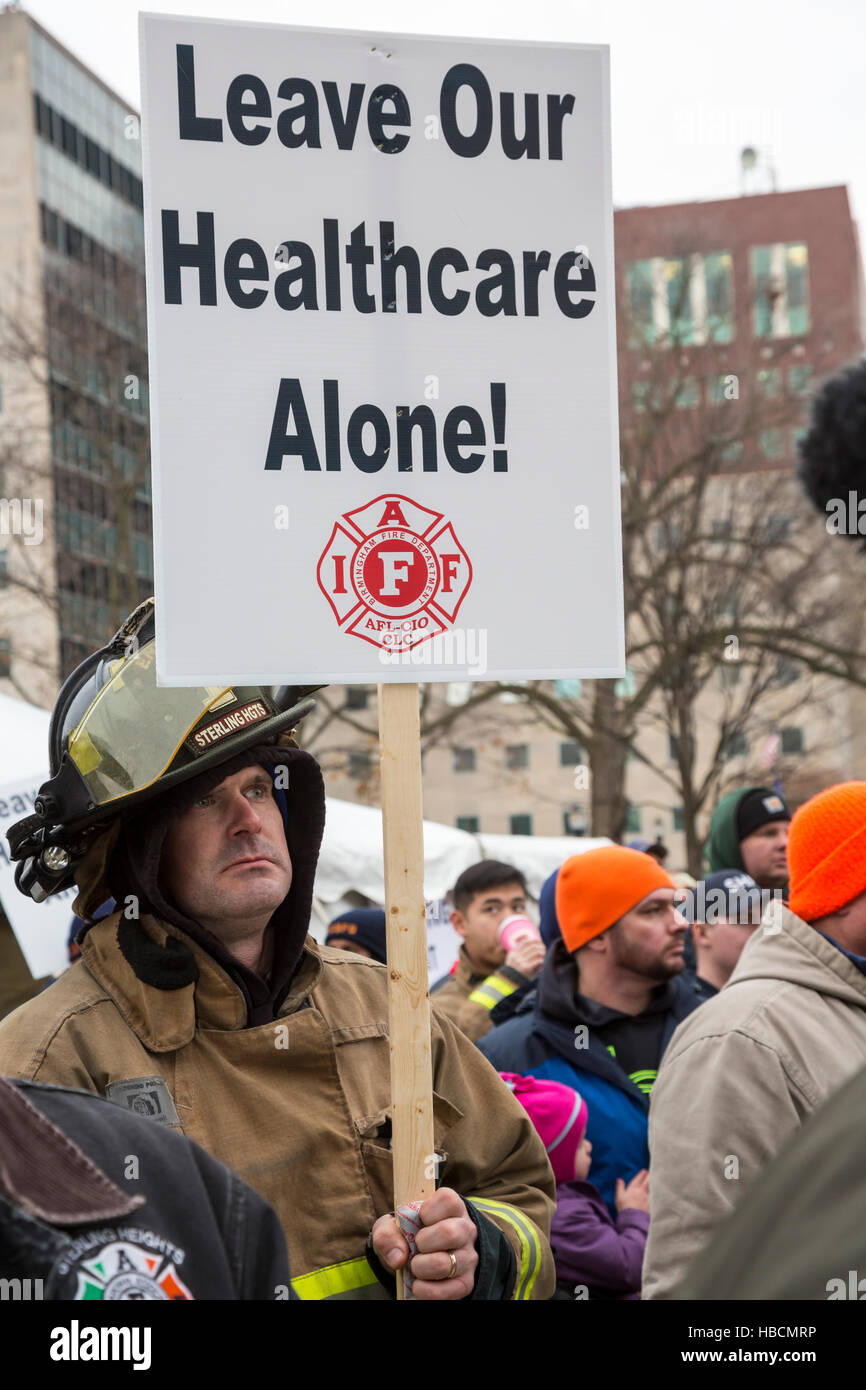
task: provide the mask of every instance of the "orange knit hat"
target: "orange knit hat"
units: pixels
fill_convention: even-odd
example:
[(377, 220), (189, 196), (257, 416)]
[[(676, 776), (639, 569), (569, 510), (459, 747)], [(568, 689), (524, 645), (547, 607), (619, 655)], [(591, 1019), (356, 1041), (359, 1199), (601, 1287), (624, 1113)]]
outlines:
[(787, 851), (790, 876), (789, 907), (795, 915), (808, 923), (831, 913), (866, 891), (866, 781), (851, 781), (830, 787), (804, 803), (795, 813), (791, 821)]
[(637, 850), (613, 845), (571, 856), (560, 868), (556, 886), (556, 913), (567, 949), (571, 953), (608, 928), (650, 893), (659, 888), (675, 888), (673, 880), (652, 856)]

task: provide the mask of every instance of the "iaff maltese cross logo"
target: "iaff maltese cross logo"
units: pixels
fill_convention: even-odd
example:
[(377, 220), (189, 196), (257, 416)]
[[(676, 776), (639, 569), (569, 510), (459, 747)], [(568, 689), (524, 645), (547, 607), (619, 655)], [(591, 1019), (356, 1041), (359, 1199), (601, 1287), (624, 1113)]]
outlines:
[(378, 647), (394, 651), (407, 650), (446, 630), (453, 622), (472, 581), (472, 565), (445, 516), (400, 495), (386, 494), (341, 516), (319, 561), (316, 578), (342, 629)]
[(107, 1244), (97, 1254), (82, 1262), (77, 1272), (78, 1284), (75, 1300), (142, 1301), (160, 1300), (185, 1301), (193, 1299), (190, 1289), (180, 1280), (173, 1263), (160, 1254), (154, 1254), (130, 1242), (117, 1241)]

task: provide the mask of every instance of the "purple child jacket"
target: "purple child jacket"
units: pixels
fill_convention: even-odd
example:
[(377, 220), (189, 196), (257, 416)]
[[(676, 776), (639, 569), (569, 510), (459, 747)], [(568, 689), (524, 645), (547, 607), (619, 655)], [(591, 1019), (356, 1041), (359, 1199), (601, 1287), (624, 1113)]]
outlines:
[(615, 1297), (637, 1299), (640, 1293), (642, 1264), (649, 1225), (649, 1214), (633, 1208), (622, 1210), (614, 1223), (597, 1189), (587, 1180), (556, 1184), (557, 1205), (551, 1226), (551, 1244), (555, 1260), (557, 1279), (575, 1285), (582, 1284)]

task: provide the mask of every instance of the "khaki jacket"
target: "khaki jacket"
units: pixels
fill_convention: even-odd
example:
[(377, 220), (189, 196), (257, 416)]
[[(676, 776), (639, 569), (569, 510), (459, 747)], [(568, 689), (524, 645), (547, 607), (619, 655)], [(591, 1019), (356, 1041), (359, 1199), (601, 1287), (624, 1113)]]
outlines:
[(520, 972), (504, 966), (487, 976), (475, 970), (468, 956), (465, 945), (460, 946), (456, 972), (431, 994), (431, 1003), (437, 1016), (448, 1018), (457, 1025), (466, 1036), (475, 1042), (492, 1030), (490, 1011), (503, 999), (514, 993), (527, 980)]
[(742, 1198), (749, 1185), (796, 1133), (815, 1109), (866, 1062), (866, 978), (844, 954), (782, 904), (771, 904), (746, 947), (728, 984), (679, 1025), (666, 1052), (652, 1093), (649, 1124), (651, 1220), (643, 1273), (643, 1298), (668, 1298), (695, 1256)]
[[(235, 1171), (275, 1207), (286, 1233), (295, 1288), (302, 1298), (385, 1296), (363, 1254), (373, 1221), (393, 1209), (391, 1153), (383, 1129), (390, 1115), (387, 968), (351, 953), (319, 946), (310, 938), (277, 1019), (263, 1026), (245, 1027), (247, 1008), (237, 983), (205, 950), (177, 927), (143, 915), (139, 927), (160, 946), (168, 935), (179, 937), (194, 954), (199, 978), (180, 989), (162, 990), (141, 982), (117, 944), (117, 912), (88, 930), (79, 961), (51, 987), (0, 1023), (0, 1073), (94, 1091), (166, 1119)], [(441, 1182), (470, 1200), (504, 1232), (516, 1257), (515, 1299), (547, 1299), (554, 1289), (554, 1268), (548, 1240), (555, 1185), (544, 1148), (524, 1111), (473, 1045), (447, 1020), (433, 1018), (434, 1133)], [(150, 1079), (146, 1086), (126, 1087), (124, 1081)]]

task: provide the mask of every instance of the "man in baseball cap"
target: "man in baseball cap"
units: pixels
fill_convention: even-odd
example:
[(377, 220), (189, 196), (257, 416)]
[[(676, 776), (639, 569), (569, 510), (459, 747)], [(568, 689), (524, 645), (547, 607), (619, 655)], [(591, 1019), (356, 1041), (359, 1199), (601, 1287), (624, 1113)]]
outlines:
[(710, 998), (722, 989), (730, 977), (749, 938), (760, 923), (762, 914), (762, 893), (752, 876), (741, 872), (725, 870), (708, 876), (686, 892), (682, 901), (677, 904), (678, 910), (691, 927), (696, 964), (693, 978), (696, 988), (702, 999)]
[(761, 889), (786, 889), (788, 874), (786, 847), (791, 814), (782, 796), (771, 788), (752, 786), (730, 792), (723, 797), (713, 812), (705, 851), (710, 872), (738, 870), (750, 874)]
[(629, 1180), (648, 1165), (647, 1126), (649, 1096), (664, 1049), (678, 1022), (701, 1003), (700, 996), (683, 978), (685, 923), (673, 906), (677, 891), (671, 878), (652, 856), (622, 846), (608, 846), (574, 855), (561, 866), (556, 881), (555, 906), (561, 934), (547, 952), (536, 995), (479, 1042), (479, 1048), (498, 1070), (571, 1084), (586, 1100), (590, 1118), (587, 1136), (593, 1145), (593, 1180), (615, 1218), (616, 1177)]
[(652, 1170), (651, 1223), (644, 1270), (643, 1297), (669, 1298), (688, 1266), (775, 1155), (791, 1140), (812, 1112), (866, 1062), (866, 781), (835, 785), (807, 801), (793, 816), (788, 851), (791, 886), (788, 906), (775, 897), (767, 906), (760, 929), (753, 931), (726, 986), (676, 1029), (654, 1088), (650, 1117)]

